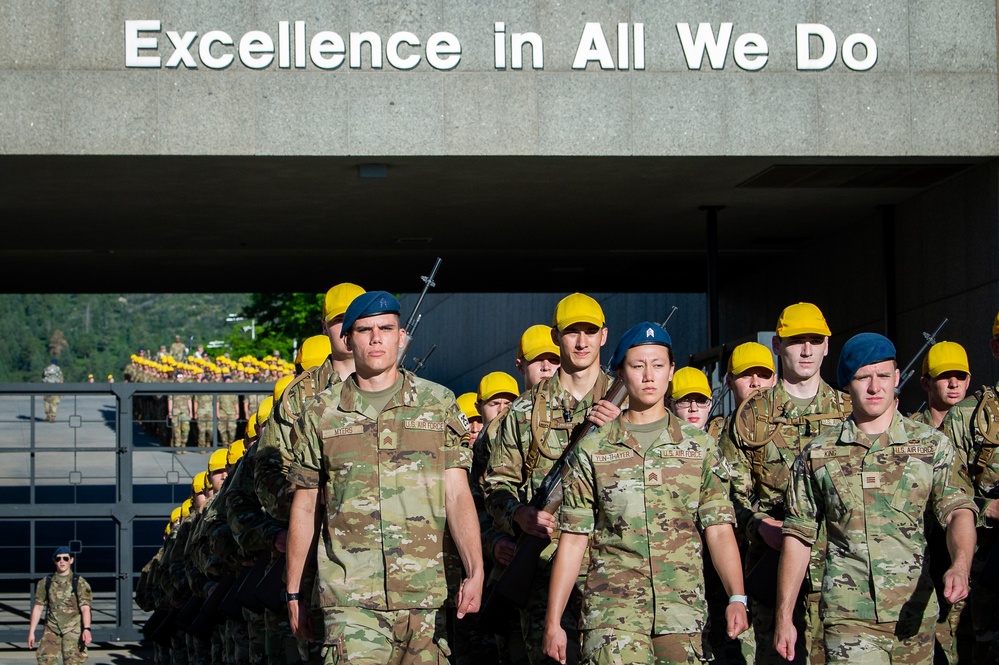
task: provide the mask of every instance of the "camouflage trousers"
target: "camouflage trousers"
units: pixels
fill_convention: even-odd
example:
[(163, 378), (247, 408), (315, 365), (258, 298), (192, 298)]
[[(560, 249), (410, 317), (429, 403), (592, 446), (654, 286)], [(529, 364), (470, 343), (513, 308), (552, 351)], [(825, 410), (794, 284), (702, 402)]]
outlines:
[(189, 633), (185, 635), (188, 658), (190, 665), (212, 665), (211, 654), (211, 645)]
[(186, 447), (190, 432), (191, 424), (189, 418), (182, 416), (175, 416), (173, 419), (172, 442), (172, 447)]
[(446, 638), (446, 616), (443, 610), (420, 610), (376, 611), (353, 607), (324, 608), (325, 642), (324, 665), (445, 665), (451, 653)]
[(292, 632), (288, 618), (287, 609), (278, 614), (266, 609), (264, 613), (265, 635), (265, 661), (270, 665), (286, 665), (300, 662), (299, 642)]
[(80, 628), (62, 633), (46, 626), (38, 643), (36, 656), (39, 665), (56, 665), (60, 663), (67, 665), (78, 665), (84, 663), (88, 656), (86, 647), (81, 643), (81, 633)]
[(236, 439), (237, 420), (236, 415), (222, 414), (218, 420), (219, 438), (221, 446), (228, 446)]
[(183, 631), (179, 630), (170, 638), (171, 644), (170, 651), (171, 665), (190, 665), (186, 641), (186, 635)]
[(969, 663), (974, 647), (974, 632), (971, 626), (972, 620), (967, 598), (951, 606), (943, 596), (942, 590), (938, 590), (937, 598), (940, 609), (940, 614), (935, 625), (934, 662), (949, 665), (958, 665), (963, 658)]
[(248, 659), (249, 665), (263, 665), (266, 661), (266, 632), (263, 615), (252, 612), (243, 607), (243, 615), (246, 620), (246, 630), (248, 650)]
[(663, 665), (675, 663), (696, 664), (709, 661), (709, 656), (704, 647), (704, 636), (700, 633), (687, 634), (683, 633), (660, 635), (653, 636), (636, 633), (606, 629), (595, 629), (583, 631), (582, 660), (583, 665)]
[(197, 441), (199, 447), (211, 447), (214, 436), (214, 431), (212, 419), (208, 418), (203, 420), (199, 418), (197, 422)]
[[(825, 662), (826, 658), (823, 646), (823, 625), (819, 610), (820, 593), (800, 595), (794, 610), (793, 619), (797, 634), (794, 663), (798, 664), (819, 665)], [(775, 617), (773, 608), (758, 602), (753, 602), (751, 610), (751, 627), (755, 635), (756, 647), (755, 661), (758, 665), (785, 664), (789, 662), (781, 657), (774, 648)]]
[(47, 421), (51, 422), (55, 422), (59, 403), (61, 399), (59, 395), (46, 395), (44, 398), (44, 411)]
[(239, 621), (231, 619), (227, 619), (226, 623), (225, 638), (225, 662), (231, 665), (249, 665), (249, 640), (247, 632), (247, 625), (245, 621)]
[(826, 623), (824, 636), (827, 663), (839, 662), (860, 665), (912, 665), (933, 663), (935, 613), (925, 617), (914, 615), (902, 618), (897, 622), (879, 623), (856, 620), (831, 620)]

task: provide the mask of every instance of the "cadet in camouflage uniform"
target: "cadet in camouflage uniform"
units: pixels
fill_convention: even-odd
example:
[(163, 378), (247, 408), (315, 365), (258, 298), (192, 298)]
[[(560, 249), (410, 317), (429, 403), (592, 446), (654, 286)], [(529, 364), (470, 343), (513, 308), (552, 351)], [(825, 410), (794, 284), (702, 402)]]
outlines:
[[(486, 506), (493, 517), (496, 528), (516, 537), (521, 531), (543, 538), (552, 537), (552, 542), (542, 554), (527, 607), (521, 613), (522, 629), (532, 664), (538, 665), (545, 660), (542, 647), (545, 625), (551, 557), (557, 544), (556, 517), (527, 505), (568, 442), (571, 430), (588, 418), (599, 424), (608, 423), (620, 414), (620, 409), (603, 399), (612, 380), (600, 370), (600, 350), (608, 338), (602, 309), (595, 300), (583, 294), (575, 293), (562, 299), (555, 308), (552, 338), (560, 347), (561, 366), (551, 378), (543, 380), (515, 401), (501, 421), (485, 477)], [(575, 593), (564, 614), (563, 625), (570, 635), (569, 662), (578, 659), (577, 627), (580, 597)], [(578, 589), (581, 594), (585, 570), (581, 568)]]
[(837, 371), (839, 383), (849, 390), (854, 414), (844, 423), (820, 435), (796, 458), (787, 494), (783, 549), (778, 576), (778, 602), (775, 648), (788, 660), (794, 657), (796, 637), (792, 613), (821, 523), (827, 525), (828, 545), (821, 590), (826, 660), (859, 663), (929, 663), (932, 659), (937, 606), (926, 558), (925, 515), (929, 509), (946, 529), (953, 564), (945, 576), (945, 597), (952, 603), (966, 596), (975, 541), (975, 508), (965, 466), (951, 441), (934, 429), (902, 417), (896, 410), (895, 388), (899, 381), (894, 345), (886, 338), (875, 333), (860, 333), (844, 344)]
[[(950, 408), (965, 399), (970, 383), (970, 370), (965, 350), (957, 343), (944, 341), (933, 345), (923, 359), (920, 383), (927, 396), (926, 408), (909, 416), (911, 420), (939, 429), (943, 420)], [(927, 536), (930, 558), (930, 569), (940, 611), (936, 626), (935, 661), (956, 665), (960, 660), (960, 652), (970, 657), (974, 642), (970, 616), (966, 614), (967, 600), (962, 600), (952, 606), (945, 598), (943, 576), (951, 564), (944, 532), (931, 519), (927, 525)], [(968, 617), (960, 630), (962, 613)]]
[[(46, 383), (60, 384), (63, 383), (63, 374), (58, 364), (58, 360), (53, 358), (49, 366), (44, 369), (42, 381)], [(51, 422), (55, 422), (60, 399), (59, 395), (48, 394), (43, 397), (46, 421)]]
[(928, 351), (922, 362), (922, 375), (919, 384), (927, 394), (926, 407), (922, 411), (909, 415), (910, 419), (936, 428), (940, 427), (949, 410), (966, 398), (970, 385), (970, 369), (966, 351), (960, 344), (944, 341), (933, 345)]
[[(705, 583), (710, 619), (710, 631), (708, 637), (712, 651), (717, 661), (734, 665), (750, 665), (754, 663), (757, 649), (754, 631), (752, 625), (736, 639), (730, 639), (727, 634), (725, 616), (730, 600), (710, 561), (710, 555), (705, 555)], [(740, 405), (755, 391), (772, 389), (777, 381), (775, 364), (771, 350), (757, 342), (746, 342), (735, 347), (728, 359), (725, 381), (735, 404)], [(733, 419), (730, 414), (722, 423), (718, 440), (722, 441), (731, 436), (728, 431), (732, 424)], [(748, 546), (744, 532), (737, 528), (736, 537), (744, 559)]]
[(356, 365), (354, 374), (322, 394), (295, 424), (299, 438), (288, 477), (295, 485), (288, 545), (287, 593), (291, 623), (299, 636), (310, 637), (308, 592), (301, 584), (316, 531), (317, 519), (321, 520), (317, 592), (324, 611), (326, 663), (444, 663), (448, 653), (442, 608), (448, 596), (444, 560), (444, 531), (448, 529), (459, 551), (466, 576), (458, 591), (458, 618), (478, 610), (483, 580), (479, 529), (467, 479), (470, 457), (467, 422), (455, 405), (451, 391), (398, 369), (398, 356), (406, 341), (399, 319), (400, 304), (390, 293), (369, 292), (354, 299), (345, 314), (342, 328)]
[(37, 582), (27, 641), (29, 650), (35, 648), (35, 633), (44, 609), (46, 614), (42, 638), (38, 643), (37, 662), (41, 665), (55, 665), (61, 662), (65, 665), (79, 665), (87, 660), (87, 646), (91, 641), (91, 618), (92, 592), (88, 583), (72, 571), (73, 557), (68, 547), (60, 547), (54, 552), (55, 574)]
[[(993, 550), (998, 546), (996, 533), (999, 523), (999, 459), (995, 454), (999, 438), (999, 383), (992, 386), (984, 386), (974, 394), (950, 409), (942, 424), (942, 432), (953, 441), (959, 452), (967, 460), (969, 473), (974, 487), (974, 499), (979, 509), (977, 520), (978, 548), (973, 561), (970, 597), (968, 601), (974, 630), (974, 663), (999, 664), (999, 595), (979, 582), (990, 554), (994, 563), (998, 559)], [(999, 313), (992, 324), (991, 352), (999, 360)]]
[[(712, 402), (712, 392), (706, 375), (699, 369), (692, 367), (685, 367), (675, 372), (669, 394), (667, 404), (670, 410), (682, 421), (698, 429), (706, 432), (709, 425), (708, 416), (711, 410)], [(720, 429), (720, 423), (713, 427), (709, 435), (716, 440)], [(719, 423), (717, 419), (711, 423)]]
[[(759, 574), (782, 547), (781, 528), (784, 512), (784, 498), (792, 464), (805, 445), (821, 432), (841, 422), (848, 416), (849, 408), (842, 394), (823, 381), (819, 372), (828, 350), (829, 328), (820, 310), (811, 303), (799, 303), (785, 308), (778, 321), (772, 348), (780, 359), (783, 375), (774, 388), (758, 394), (741, 406), (720, 445), (721, 452), (732, 468), (733, 496), (739, 528), (745, 532), (750, 542), (745, 564), (748, 588), (753, 589), (752, 571), (764, 579), (758, 586), (773, 590), (775, 569), (772, 565), (767, 573)], [(798, 628), (797, 663), (821, 663), (825, 657), (821, 642), (822, 623), (819, 614), (819, 596), (826, 534), (820, 529), (812, 554), (812, 564), (795, 616)], [(783, 662), (773, 649), (773, 609), (765, 598), (754, 598), (752, 617), (757, 647), (756, 662), (762, 665)]]
[[(212, 446), (215, 430), (215, 424), (218, 416), (216, 404), (211, 393), (198, 393), (195, 397), (197, 415), (197, 441), (199, 447), (208, 448)], [(202, 375), (200, 383), (205, 384), (210, 383), (207, 372)], [(207, 453), (203, 449), (201, 453)]]
[(564, 484), (565, 497), (560, 516), (561, 537), (551, 581), (545, 637), (545, 654), (566, 663), (566, 635), (560, 620), (586, 553), (590, 548), (581, 625), (583, 633), (582, 659), (587, 664), (662, 663), (697, 663), (711, 659), (705, 643), (708, 615), (701, 560), (704, 543), (709, 549), (730, 600), (726, 614), (728, 635), (734, 638), (748, 627), (747, 599), (744, 594), (740, 556), (733, 529), (735, 515), (729, 496), (729, 480), (712, 438), (668, 412), (664, 404), (674, 366), (670, 335), (657, 324), (645, 321), (624, 333), (611, 361), (628, 391), (629, 408), (616, 420), (587, 435), (578, 445), (575, 471)]
[[(472, 468), (473, 496), (480, 514), (484, 557), (492, 562), (492, 568), (487, 574), (485, 599), (489, 597), (507, 564), (512, 560), (516, 550), (516, 541), (511, 533), (496, 526), (492, 516), (485, 504), (485, 475), (495, 442), (499, 435), (499, 428), (509, 409), (507, 407), (486, 423), (473, 444), (473, 463)], [(551, 326), (538, 324), (528, 327), (520, 338), (516, 367), (524, 379), (526, 394), (541, 381), (552, 377), (558, 371), (560, 348), (553, 342)], [(499, 660), (502, 665), (529, 665), (530, 661), (520, 621), (520, 613), (514, 609), (509, 617), (500, 617), (505, 625), (497, 627), (495, 638)]]
[[(239, 399), (237, 394), (219, 394), (217, 398), (218, 410), (218, 426), (221, 445), (228, 446), (236, 440), (237, 424), (239, 412)], [(223, 375), (223, 384), (232, 384), (232, 375), (228, 373)]]
[[(180, 335), (175, 335), (174, 341), (171, 345), (169, 353), (173, 358), (179, 362), (187, 355), (187, 347), (182, 341)], [(164, 347), (161, 347), (162, 350)]]
[[(177, 453), (185, 452), (182, 448), (186, 447), (190, 431), (190, 422), (197, 417), (196, 405), (192, 395), (169, 395), (167, 417), (172, 419), (172, 447), (181, 448)], [(176, 372), (176, 383), (184, 383), (187, 377), (181, 372)]]

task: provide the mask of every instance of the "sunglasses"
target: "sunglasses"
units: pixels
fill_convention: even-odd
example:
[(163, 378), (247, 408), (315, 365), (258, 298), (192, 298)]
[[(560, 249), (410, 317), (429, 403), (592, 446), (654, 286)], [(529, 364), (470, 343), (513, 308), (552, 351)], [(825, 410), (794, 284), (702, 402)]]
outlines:
[(69, 561), (72, 557), (69, 555), (59, 555), (55, 557), (55, 561)]

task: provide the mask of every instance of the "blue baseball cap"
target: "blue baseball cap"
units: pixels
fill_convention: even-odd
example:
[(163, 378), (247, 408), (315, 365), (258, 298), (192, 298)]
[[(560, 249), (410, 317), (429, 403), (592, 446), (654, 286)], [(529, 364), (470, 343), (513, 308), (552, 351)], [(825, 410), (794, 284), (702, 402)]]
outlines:
[(837, 379), (841, 389), (845, 389), (861, 367), (896, 358), (896, 350), (893, 344), (888, 338), (876, 333), (861, 333), (849, 339), (844, 346), (839, 357), (837, 372)]
[(671, 349), (672, 343), (669, 333), (657, 323), (645, 321), (627, 330), (622, 336), (611, 359), (611, 369), (616, 370), (622, 364), (629, 349), (638, 346), (651, 344), (663, 346)]
[(401, 306), (397, 298), (385, 291), (374, 291), (364, 293), (353, 299), (344, 314), (341, 331), (341, 336), (346, 336), (352, 326), (358, 319), (365, 318), (387, 313), (400, 314)]
[(54, 551), (53, 555), (53, 559), (60, 555), (68, 555), (72, 556), (72, 553), (69, 547), (61, 546)]

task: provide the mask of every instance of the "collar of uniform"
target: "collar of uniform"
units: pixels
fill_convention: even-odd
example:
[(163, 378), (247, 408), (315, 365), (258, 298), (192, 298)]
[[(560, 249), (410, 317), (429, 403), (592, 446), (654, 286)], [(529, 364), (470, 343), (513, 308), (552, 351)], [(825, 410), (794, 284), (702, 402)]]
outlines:
[[(360, 394), (355, 380), (352, 375), (345, 380), (340, 395), (339, 406), (342, 411), (353, 412), (363, 415), (373, 420), (377, 419), (377, 413), (373, 413), (366, 401)], [(404, 405), (409, 407), (417, 402), (416, 376), (401, 367), (399, 371), (403, 379), (401, 389), (389, 401), (386, 405), (385, 410)]]
[[(566, 396), (571, 397), (577, 407), (580, 402), (573, 396), (565, 390), (560, 381), (560, 372), (556, 372), (546, 383), (548, 392), (548, 401), (549, 405), (553, 404), (554, 399), (560, 401)], [(583, 401), (587, 401), (591, 404), (595, 403), (604, 397), (613, 380), (605, 373), (601, 371), (590, 391)]]
[[(629, 447), (640, 456), (644, 455), (640, 444), (623, 423), (623, 414), (606, 426), (610, 428), (606, 437), (610, 440), (617, 441), (622, 445)], [(684, 438), (679, 441), (673, 441), (671, 437), (672, 428), (672, 421), (677, 418), (671, 411), (667, 410), (664, 425), (657, 439), (644, 453), (664, 444), (676, 445), (682, 442)]]
[(782, 380), (778, 381), (772, 390), (773, 403), (782, 405), (783, 412), (789, 416), (797, 416), (828, 411), (828, 405), (836, 403), (837, 391), (821, 379), (816, 396), (810, 403), (808, 409), (799, 413), (798, 408), (785, 388)]
[[(892, 420), (887, 430), (889, 445), (893, 445), (907, 443), (910, 438), (904, 424), (901, 414), (896, 409), (893, 414)], [(852, 415), (844, 422), (842, 431), (838, 440), (838, 443), (862, 445), (858, 436), (860, 432)]]

